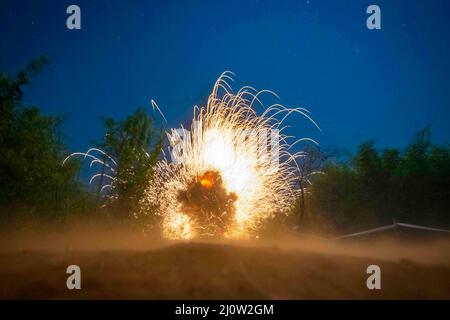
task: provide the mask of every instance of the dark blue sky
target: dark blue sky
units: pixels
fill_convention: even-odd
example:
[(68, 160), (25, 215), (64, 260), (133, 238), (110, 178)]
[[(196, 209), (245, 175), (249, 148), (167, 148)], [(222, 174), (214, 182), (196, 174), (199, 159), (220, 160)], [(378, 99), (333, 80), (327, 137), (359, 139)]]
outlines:
[[(215, 80), (222, 71), (231, 70), (237, 75), (236, 90), (239, 85), (250, 85), (259, 89), (271, 89), (280, 95), (282, 105), (308, 107), (323, 130), (319, 132), (301, 118), (291, 118), (292, 134), (313, 137), (323, 145), (332, 145), (353, 150), (357, 144), (366, 139), (375, 138), (379, 147), (406, 145), (416, 131), (428, 124), (432, 124), (434, 139), (439, 142), (450, 141), (450, 84), (449, 80), (450, 62), (450, 0), (417, 1), (405, 0), (374, 1), (338, 0), (252, 1), (2, 1), (0, 5), (0, 69), (12, 74), (41, 52), (51, 58), (51, 63), (26, 91), (25, 102), (39, 106), (47, 113), (68, 115), (64, 128), (73, 150), (82, 150), (90, 146), (90, 141), (101, 137), (102, 131), (98, 116), (124, 117), (140, 105), (148, 106), (151, 98), (156, 100), (165, 113), (171, 127), (190, 118), (193, 105), (204, 103)], [(366, 7), (371, 4), (380, 5), (382, 13), (382, 30), (369, 31), (366, 27)], [(66, 7), (71, 4), (80, 5), (82, 15), (82, 30), (66, 30)]]

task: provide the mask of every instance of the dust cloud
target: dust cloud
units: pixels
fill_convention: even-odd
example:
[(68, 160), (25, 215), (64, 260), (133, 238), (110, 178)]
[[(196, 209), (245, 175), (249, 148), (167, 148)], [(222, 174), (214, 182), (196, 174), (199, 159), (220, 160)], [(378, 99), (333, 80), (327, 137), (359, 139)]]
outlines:
[[(362, 242), (357, 240), (343, 241), (293, 234), (273, 234), (270, 238), (236, 241), (168, 241), (151, 234), (145, 235), (134, 227), (81, 220), (63, 224), (44, 223), (33, 221), (1, 227), (0, 236), (0, 298), (47, 299), (70, 299), (74, 298), (91, 299), (224, 299), (406, 299), (429, 298), (450, 299), (450, 240), (436, 239), (428, 241), (406, 241), (390, 238)], [(67, 265), (78, 264), (82, 271), (82, 290), (76, 292), (65, 289)], [(382, 271), (382, 290), (368, 290), (366, 286), (367, 275), (366, 268), (372, 264), (379, 265)]]

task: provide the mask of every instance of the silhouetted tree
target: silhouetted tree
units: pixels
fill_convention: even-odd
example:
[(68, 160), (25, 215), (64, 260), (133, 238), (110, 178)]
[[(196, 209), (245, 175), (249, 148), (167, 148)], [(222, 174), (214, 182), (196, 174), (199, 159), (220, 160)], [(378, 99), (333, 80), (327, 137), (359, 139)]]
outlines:
[(31, 62), (13, 78), (3, 73), (0, 77), (0, 179), (0, 202), (5, 214), (15, 212), (17, 208), (22, 207), (27, 211), (52, 212), (60, 213), (64, 209), (73, 209), (81, 204), (75, 202), (84, 194), (81, 185), (75, 178), (79, 163), (73, 162), (67, 166), (62, 167), (62, 162), (67, 151), (60, 129), (62, 121), (61, 117), (43, 115), (37, 107), (23, 106), (22, 101), (23, 95), (22, 86), (30, 84), (30, 79), (37, 75), (48, 62), (45, 57), (41, 56)]
[(298, 169), (298, 184), (300, 195), (297, 202), (298, 212), (298, 226), (301, 227), (306, 214), (306, 208), (307, 194), (315, 175), (324, 173), (320, 170), (329, 159), (336, 156), (338, 152), (337, 150), (333, 149), (324, 150), (315, 145), (309, 145), (303, 150), (303, 154), (296, 161)]
[(117, 121), (112, 118), (101, 118), (105, 128), (105, 134), (103, 142), (97, 145), (116, 160), (117, 164), (114, 182), (112, 192), (115, 197), (115, 206), (121, 214), (126, 215), (130, 214), (142, 195), (152, 175), (152, 168), (158, 159), (162, 149), (163, 138), (161, 130), (156, 128), (154, 119), (142, 108), (138, 108), (134, 113), (129, 116), (123, 121)]

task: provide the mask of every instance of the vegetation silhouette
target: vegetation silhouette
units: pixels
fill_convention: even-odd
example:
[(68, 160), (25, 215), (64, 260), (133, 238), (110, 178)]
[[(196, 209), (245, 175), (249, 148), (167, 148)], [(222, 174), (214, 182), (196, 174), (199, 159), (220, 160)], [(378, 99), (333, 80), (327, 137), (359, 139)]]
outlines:
[[(69, 152), (65, 137), (61, 129), (64, 118), (60, 116), (51, 116), (43, 114), (38, 107), (23, 105), (23, 89), (50, 62), (46, 57), (40, 56), (28, 63), (14, 78), (4, 73), (0, 74), (0, 220), (19, 219), (24, 215), (39, 217), (61, 217), (78, 212), (93, 213), (101, 205), (106, 205), (106, 211), (117, 217), (130, 221), (135, 220), (133, 213), (147, 185), (152, 178), (152, 168), (160, 156), (163, 145), (163, 131), (144, 108), (140, 108), (120, 122), (110, 117), (100, 118), (105, 129), (104, 138), (95, 144), (116, 160), (114, 180), (105, 197), (99, 197), (103, 181), (98, 182), (97, 195), (80, 180), (81, 161), (71, 161), (63, 166), (62, 162)], [(343, 158), (342, 153), (332, 149), (324, 150), (314, 146), (305, 149), (305, 155), (299, 162), (299, 180), (300, 196), (288, 217), (282, 216), (272, 220), (272, 225), (282, 224), (289, 228), (295, 227), (306, 230), (350, 232), (398, 221), (429, 226), (450, 227), (450, 151), (449, 144), (432, 144), (430, 126), (418, 132), (407, 148), (377, 149), (373, 140), (360, 144), (356, 153)], [(222, 233), (234, 212), (234, 196), (226, 192), (220, 182), (220, 178), (211, 173), (217, 185), (209, 191), (201, 182), (193, 182), (192, 189), (179, 196), (185, 210), (194, 218), (205, 219), (191, 211), (193, 207), (208, 208), (208, 212), (219, 218), (225, 211), (224, 222), (218, 227)], [(212, 193), (214, 197), (209, 197), (203, 205), (197, 198)], [(221, 205), (214, 209), (214, 200)], [(157, 224), (157, 218), (150, 223)]]

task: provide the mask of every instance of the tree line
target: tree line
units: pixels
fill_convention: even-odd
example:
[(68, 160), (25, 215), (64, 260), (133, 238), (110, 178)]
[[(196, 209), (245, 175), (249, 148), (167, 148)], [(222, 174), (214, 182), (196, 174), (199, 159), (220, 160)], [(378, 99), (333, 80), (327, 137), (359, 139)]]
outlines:
[(317, 163), (308, 169), (321, 170), (316, 174), (303, 199), (301, 198), (294, 210), (298, 213), (300, 226), (302, 225), (322, 228), (327, 226), (342, 231), (351, 232), (370, 228), (395, 222), (400, 222), (430, 226), (450, 227), (450, 151), (449, 144), (432, 144), (431, 139), (431, 128), (427, 127), (418, 132), (406, 148), (397, 148), (377, 149), (373, 140), (367, 141), (360, 144), (356, 153), (343, 160), (339, 158), (339, 152), (332, 154), (313, 148), (308, 161), (314, 163), (314, 159), (318, 159)]
[[(14, 78), (4, 73), (0, 75), (0, 220), (14, 219), (23, 216), (36, 216), (62, 218), (71, 213), (98, 213), (100, 207), (107, 202), (109, 210), (118, 216), (128, 218), (137, 202), (151, 176), (151, 170), (161, 152), (163, 139), (162, 130), (157, 127), (153, 118), (142, 108), (138, 108), (122, 122), (109, 117), (100, 117), (105, 133), (103, 139), (94, 144), (108, 154), (108, 159), (103, 159), (104, 163), (109, 159), (114, 159), (114, 176), (113, 190), (108, 197), (99, 197), (100, 189), (92, 191), (80, 177), (82, 166), (82, 159), (73, 159), (64, 161), (70, 152), (61, 129), (64, 118), (59, 116), (51, 116), (43, 114), (38, 107), (25, 105), (23, 101), (23, 88), (30, 84), (31, 80), (40, 73), (49, 62), (44, 55), (29, 62)], [(103, 172), (99, 176), (101, 181), (93, 184), (102, 187), (105, 183)], [(105, 166), (99, 170), (104, 172)]]
[[(94, 144), (114, 160), (114, 164), (106, 155), (99, 155), (101, 164), (99, 174), (94, 182), (95, 190), (90, 189), (80, 177), (82, 159), (63, 162), (70, 152), (61, 129), (64, 117), (44, 115), (37, 106), (23, 105), (23, 90), (42, 70), (48, 63), (48, 58), (39, 55), (13, 77), (4, 73), (0, 75), (0, 221), (29, 215), (58, 218), (77, 213), (102, 214), (102, 206), (107, 205), (107, 214), (127, 220), (133, 220), (132, 214), (152, 175), (152, 168), (159, 158), (163, 147), (163, 131), (153, 117), (143, 108), (138, 108), (122, 121), (110, 117), (100, 118), (104, 131), (103, 139)], [(431, 129), (428, 127), (418, 132), (406, 148), (377, 149), (373, 140), (360, 144), (356, 153), (343, 158), (340, 152), (313, 147), (306, 147), (304, 156), (298, 162), (300, 175), (298, 180), (299, 196), (292, 208), (288, 223), (302, 229), (354, 231), (396, 221), (435, 226), (450, 226), (450, 149), (448, 143), (439, 145), (431, 143)], [(113, 171), (114, 182), (107, 193), (102, 190), (109, 182), (104, 180), (108, 170)]]

